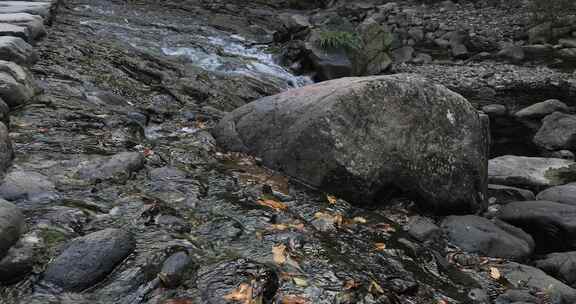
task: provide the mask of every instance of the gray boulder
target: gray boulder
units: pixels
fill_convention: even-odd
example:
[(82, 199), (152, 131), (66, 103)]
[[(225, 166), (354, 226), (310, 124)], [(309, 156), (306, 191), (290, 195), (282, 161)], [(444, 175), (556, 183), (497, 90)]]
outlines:
[(489, 184), (487, 193), (489, 198), (494, 199), (493, 203), (504, 204), (515, 201), (521, 201), (534, 200), (536, 199), (534, 193), (530, 190), (513, 187), (493, 184)]
[[(576, 290), (556, 279), (548, 275), (540, 269), (522, 264), (511, 262), (496, 266), (504, 278), (511, 283), (513, 287), (520, 288), (532, 288), (541, 291), (545, 291), (549, 298), (551, 304), (571, 304), (576, 303)], [(519, 304), (523, 302), (515, 302)]]
[(12, 201), (25, 200), (35, 202), (55, 199), (59, 197), (54, 184), (45, 176), (41, 174), (33, 172), (17, 171), (12, 171), (6, 175), (5, 179), (0, 185), (0, 197), (7, 200)]
[(573, 287), (576, 286), (576, 251), (570, 251), (572, 252), (552, 253), (547, 255), (539, 259), (535, 262), (535, 266), (541, 269), (550, 275), (568, 284)]
[(530, 235), (519, 229), (501, 221), (492, 221), (485, 218), (473, 215), (465, 216), (448, 216), (442, 223), (442, 228), (446, 231), (449, 242), (470, 253), (476, 253), (483, 256), (495, 257), (511, 259), (523, 259), (529, 257), (532, 253), (534, 249), (534, 241)]
[(16, 206), (4, 200), (0, 200), (0, 260), (4, 257), (10, 248), (17, 242), (24, 230), (24, 216)]
[(7, 24), (17, 25), (26, 27), (29, 31), (31, 40), (36, 40), (45, 35), (46, 33), (43, 18), (39, 16), (26, 13), (0, 13), (0, 23)]
[(491, 159), (488, 166), (488, 175), (489, 183), (525, 188), (540, 190), (549, 187), (576, 181), (576, 163), (569, 160), (554, 158), (527, 157), (507, 155)]
[(549, 188), (537, 194), (537, 200), (552, 201), (565, 204), (576, 206), (576, 183), (569, 183), (571, 184), (562, 185)]
[(27, 42), (31, 42), (30, 31), (26, 26), (4, 23), (0, 23), (0, 36), (8, 36), (17, 37), (22, 39)]
[(540, 147), (549, 150), (560, 150), (564, 149), (571, 150), (576, 150), (576, 115), (571, 115), (559, 112), (555, 112), (545, 117), (542, 121), (542, 125), (533, 138), (533, 142)]
[(568, 106), (564, 103), (558, 100), (554, 99), (550, 99), (542, 102), (537, 103), (527, 107), (520, 110), (514, 114), (517, 118), (534, 119), (541, 118), (554, 112), (566, 112), (569, 110)]
[(35, 63), (38, 59), (37, 53), (35, 51), (32, 46), (22, 39), (23, 38), (8, 36), (0, 36), (0, 60), (10, 61), (14, 62), (18, 64), (27, 65), (31, 65)]
[(520, 228), (532, 236), (536, 244), (536, 252), (543, 253), (572, 250), (576, 250), (576, 206), (547, 201), (526, 201), (524, 202), (513, 202), (506, 205), (501, 208), (498, 218), (515, 226)]
[(26, 69), (13, 62), (0, 60), (0, 98), (11, 108), (13, 108), (24, 104), (33, 98), (39, 91), (39, 89), (35, 82), (31, 73)]
[(49, 283), (57, 286), (67, 291), (81, 291), (91, 286), (100, 281), (104, 278), (134, 250), (135, 246), (135, 241), (133, 237), (129, 232), (122, 230), (109, 228), (80, 237), (72, 240), (64, 251), (49, 264), (44, 274), (44, 280)]
[(81, 163), (77, 171), (77, 175), (80, 179), (92, 181), (101, 180), (126, 180), (135, 172), (141, 170), (144, 166), (144, 158), (141, 153), (133, 152), (122, 152), (108, 158), (101, 158), (91, 161)]
[(473, 212), (485, 206), (486, 176), (487, 133), (477, 111), (461, 96), (441, 86), (432, 84), (414, 75), (399, 74), (391, 76), (378, 76), (358, 78), (346, 78), (324, 82), (261, 99), (239, 108), (225, 116), (213, 131), (218, 143), (225, 149), (249, 153), (262, 158), (264, 164), (357, 204), (379, 202), (386, 194), (399, 190), (414, 196), (426, 206), (439, 212)]

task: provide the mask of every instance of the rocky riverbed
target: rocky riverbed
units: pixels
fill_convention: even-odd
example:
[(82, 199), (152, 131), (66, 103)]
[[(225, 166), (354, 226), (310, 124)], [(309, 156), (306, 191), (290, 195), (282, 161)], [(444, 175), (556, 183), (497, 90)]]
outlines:
[[(571, 304), (576, 302), (576, 211), (575, 114), (576, 83), (569, 57), (571, 28), (556, 38), (532, 34), (523, 9), (445, 2), (441, 4), (319, 1), (268, 1), (40, 0), (0, 1), (0, 143), (0, 303), (142, 303), (159, 304), (196, 303), (293, 304), (297, 303), (470, 304)], [(367, 34), (382, 33), (374, 24), (385, 25), (395, 35), (394, 44), (376, 52), (364, 70), (356, 70), (352, 56), (337, 50), (322, 53), (310, 41), (318, 28), (335, 24), (326, 20), (343, 20)], [(528, 56), (536, 44), (559, 51), (540, 61)], [(460, 24), (468, 24), (468, 34), (454, 33)], [(506, 55), (520, 48), (524, 57)]]

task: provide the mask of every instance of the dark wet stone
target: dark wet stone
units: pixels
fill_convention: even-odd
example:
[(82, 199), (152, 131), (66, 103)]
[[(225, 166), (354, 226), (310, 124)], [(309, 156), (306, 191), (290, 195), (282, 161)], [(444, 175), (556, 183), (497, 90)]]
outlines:
[(495, 299), (495, 304), (512, 304), (523, 303), (536, 304), (540, 303), (540, 299), (535, 296), (531, 294), (529, 290), (521, 289), (509, 289)]
[(228, 303), (223, 297), (229, 294), (237, 288), (243, 283), (252, 284), (253, 289), (256, 293), (254, 297), (261, 295), (265, 303), (272, 301), (279, 284), (277, 274), (269, 266), (244, 259), (235, 260), (224, 262), (209, 266), (203, 267), (198, 271), (197, 284), (200, 291), (202, 300), (208, 304), (223, 304)]
[(0, 122), (4, 123), (7, 127), (9, 125), (10, 119), (10, 109), (8, 105), (0, 98)]
[(103, 158), (81, 164), (78, 169), (78, 177), (85, 180), (106, 180), (110, 179), (119, 180), (127, 180), (134, 172), (138, 171), (144, 167), (144, 158), (141, 153), (133, 152), (123, 152), (108, 158)]
[(183, 171), (176, 168), (168, 167), (163, 167), (159, 168), (156, 168), (150, 171), (149, 174), (151, 180), (154, 181), (159, 181), (168, 180), (166, 181), (175, 180), (180, 180), (186, 178), (186, 172)]
[(85, 236), (74, 239), (69, 243), (64, 251), (49, 264), (44, 274), (44, 281), (57, 286), (68, 291), (81, 291), (91, 286), (100, 281), (105, 277), (135, 249), (135, 242), (133, 237), (129, 232), (122, 230), (109, 228), (89, 234)]
[(511, 259), (521, 259), (529, 257), (534, 249), (534, 240), (522, 230), (500, 221), (493, 221), (477, 216), (469, 215), (467, 216), (451, 216), (446, 218), (442, 223), (442, 227), (446, 232), (450, 242), (467, 252), (472, 253), (476, 253), (484, 256), (497, 257)]
[(559, 112), (555, 112), (546, 116), (542, 121), (542, 125), (538, 131), (534, 136), (533, 140), (535, 144), (544, 149), (549, 150), (560, 150), (564, 149), (571, 150), (576, 150), (576, 115), (571, 115)]
[[(487, 135), (478, 113), (465, 99), (443, 87), (431, 84), (417, 77), (403, 74), (401, 75), (338, 79), (304, 87), (261, 99), (235, 110), (222, 119), (213, 132), (218, 143), (228, 150), (246, 152), (262, 158), (264, 164), (341, 197), (354, 204), (371, 204), (379, 201), (381, 197), (399, 190), (414, 196), (426, 207), (437, 212), (472, 212), (485, 207), (485, 185)], [(433, 142), (446, 142), (442, 147), (428, 143)], [(353, 100), (343, 104), (342, 99)], [(433, 100), (444, 100), (441, 104)]]
[(171, 215), (160, 215), (156, 220), (156, 224), (161, 227), (163, 227), (170, 230), (175, 232), (182, 233), (190, 232), (191, 228), (191, 225), (183, 219), (179, 217)]
[(3, 200), (0, 200), (0, 258), (3, 258), (11, 247), (17, 242), (24, 230), (25, 221), (24, 220), (24, 216), (18, 208), (13, 204)]
[[(32, 46), (22, 39), (23, 38), (8, 36), (0, 36), (0, 60), (10, 61), (14, 62), (18, 64), (27, 65), (32, 65), (38, 60), (38, 56)], [(27, 29), (22, 27), (23, 30)]]
[(17, 282), (22, 279), (33, 270), (35, 259), (35, 252), (37, 251), (36, 244), (33, 240), (23, 237), (10, 249), (5, 257), (0, 260), (0, 283), (7, 284), (12, 284)]
[(498, 218), (520, 228), (532, 236), (536, 244), (536, 252), (542, 253), (572, 250), (576, 249), (576, 206), (547, 201), (526, 201), (524, 202), (512, 202), (502, 207)]
[(11, 165), (14, 157), (14, 153), (12, 144), (7, 127), (2, 123), (0, 121), (0, 177), (4, 177), (7, 171)]
[(518, 288), (524, 288), (528, 287), (543, 291), (550, 297), (550, 303), (557, 304), (569, 304), (576, 303), (576, 290), (556, 279), (548, 275), (538, 268), (512, 262), (508, 262), (500, 265), (497, 267), (504, 278), (514, 286)]
[(430, 219), (424, 217), (418, 216), (414, 216), (410, 218), (406, 228), (409, 234), (413, 237), (422, 242), (427, 241), (434, 241), (438, 239), (442, 234), (442, 230)]
[(35, 202), (55, 199), (59, 197), (54, 184), (45, 176), (35, 172), (13, 171), (8, 173), (0, 187), (0, 197), (10, 201), (25, 200)]
[(498, 117), (507, 115), (508, 111), (506, 107), (506, 106), (499, 104), (490, 104), (492, 105), (487, 105), (482, 107), (482, 111), (488, 115), (490, 117)]
[(542, 192), (538, 193), (537, 198), (538, 200), (551, 201), (571, 205), (576, 206), (576, 183), (571, 183), (569, 184), (552, 187), (542, 191)]
[(495, 199), (490, 203), (502, 204), (500, 205), (506, 204), (510, 202), (519, 201), (536, 200), (534, 193), (530, 190), (513, 187), (493, 184), (488, 184), (488, 197), (491, 199)]
[(576, 251), (570, 251), (572, 252), (552, 253), (547, 255), (535, 261), (535, 266), (541, 269), (550, 275), (564, 282), (573, 287), (576, 287)]
[(185, 279), (186, 272), (195, 264), (191, 257), (185, 251), (180, 251), (173, 254), (166, 259), (163, 264), (159, 277), (162, 282), (164, 286), (174, 288), (181, 284), (182, 280)]

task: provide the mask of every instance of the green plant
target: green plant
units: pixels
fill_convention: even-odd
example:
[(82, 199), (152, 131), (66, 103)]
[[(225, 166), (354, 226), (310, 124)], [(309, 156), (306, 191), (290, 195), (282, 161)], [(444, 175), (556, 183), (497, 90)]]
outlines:
[(323, 31), (319, 33), (319, 38), (317, 41), (319, 47), (325, 50), (333, 50), (338, 49), (355, 50), (360, 48), (362, 42), (360, 38), (357, 34), (353, 32), (337, 31)]

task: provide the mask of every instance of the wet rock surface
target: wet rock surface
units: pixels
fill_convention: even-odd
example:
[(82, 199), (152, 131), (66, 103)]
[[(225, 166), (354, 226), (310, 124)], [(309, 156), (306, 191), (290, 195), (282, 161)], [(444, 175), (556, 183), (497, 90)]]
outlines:
[(2, 200), (0, 202), (0, 257), (4, 257), (7, 253), (11, 246), (15, 244), (19, 240), (20, 236), (24, 231), (24, 217), (20, 210), (14, 205), (6, 201)]

